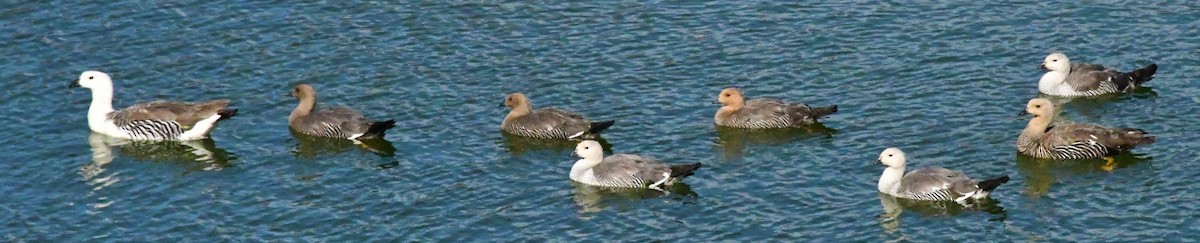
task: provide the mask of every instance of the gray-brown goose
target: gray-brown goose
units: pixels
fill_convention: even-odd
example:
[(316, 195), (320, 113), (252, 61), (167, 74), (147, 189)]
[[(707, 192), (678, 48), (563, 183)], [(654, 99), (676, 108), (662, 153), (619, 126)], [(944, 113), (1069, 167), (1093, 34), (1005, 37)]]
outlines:
[(545, 108), (533, 110), (531, 102), (526, 96), (520, 93), (513, 93), (506, 96), (502, 106), (508, 106), (511, 110), (501, 123), (502, 130), (511, 134), (526, 137), (553, 139), (593, 138), (605, 129), (613, 125), (615, 121), (592, 122), (577, 113), (555, 108)]
[(701, 167), (700, 163), (673, 165), (667, 165), (653, 159), (637, 155), (627, 154), (618, 154), (606, 157), (599, 142), (591, 140), (586, 140), (579, 143), (574, 151), (581, 159), (575, 162), (569, 174), (569, 178), (584, 184), (607, 187), (640, 188), (646, 188), (660, 190), (662, 185), (670, 185), (685, 177), (692, 175), (696, 169)]
[(762, 129), (767, 128), (780, 128), (797, 127), (814, 124), (820, 118), (831, 114), (837, 111), (837, 105), (822, 107), (811, 107), (805, 104), (794, 104), (779, 100), (764, 98), (745, 100), (742, 90), (736, 88), (726, 88), (718, 95), (717, 101), (724, 106), (717, 110), (714, 120), (717, 125), (730, 127)]
[(968, 199), (981, 199), (985, 198), (1000, 185), (1009, 181), (1008, 176), (1003, 176), (992, 179), (980, 181), (975, 181), (961, 172), (938, 167), (930, 167), (919, 169), (906, 173), (906, 154), (898, 148), (887, 148), (880, 155), (876, 162), (887, 167), (882, 174), (877, 185), (880, 192), (900, 198), (931, 201), (955, 201), (962, 204)]
[(290, 115), (288, 121), (291, 128), (298, 132), (313, 136), (356, 140), (382, 138), (387, 130), (395, 126), (395, 120), (377, 122), (365, 117), (359, 112), (343, 106), (339, 106), (323, 108), (318, 108), (316, 92), (312, 86), (305, 84), (300, 84), (293, 88), (291, 95), (299, 100), (299, 103)]
[(1127, 151), (1139, 145), (1155, 143), (1155, 137), (1151, 136), (1142, 130), (1133, 128), (1109, 128), (1097, 125), (1072, 123), (1050, 125), (1055, 114), (1055, 106), (1050, 100), (1042, 98), (1036, 98), (1029, 101), (1022, 114), (1029, 114), (1033, 117), (1017, 139), (1016, 145), (1019, 152), (1036, 158), (1051, 159), (1092, 159), (1103, 158)]
[(1092, 96), (1112, 93), (1127, 92), (1152, 79), (1157, 69), (1157, 64), (1151, 64), (1143, 68), (1127, 73), (1095, 64), (1081, 63), (1072, 63), (1064, 53), (1052, 53), (1046, 57), (1040, 67), (1048, 72), (1043, 75), (1038, 86), (1040, 92), (1051, 95), (1060, 96)]
[(113, 91), (113, 84), (109, 75), (98, 71), (86, 71), (81, 74), (78, 80), (72, 82), (70, 87), (82, 87), (90, 89), (92, 94), (92, 101), (87, 115), (89, 128), (95, 132), (115, 137), (139, 140), (195, 140), (207, 138), (218, 122), (235, 115), (238, 110), (229, 108), (229, 100), (215, 100), (200, 102), (156, 101), (136, 104), (117, 111), (112, 107)]

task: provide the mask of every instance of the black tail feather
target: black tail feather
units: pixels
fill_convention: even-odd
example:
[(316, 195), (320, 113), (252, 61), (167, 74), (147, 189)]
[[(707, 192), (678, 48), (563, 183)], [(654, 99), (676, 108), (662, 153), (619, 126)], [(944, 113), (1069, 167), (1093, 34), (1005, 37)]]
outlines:
[(395, 120), (386, 120), (388, 121), (375, 122), (370, 125), (368, 129), (360, 138), (382, 138), (387, 130), (395, 126)]
[(982, 181), (977, 183), (977, 187), (978, 187), (984, 191), (990, 192), (992, 191), (1002, 184), (1009, 181), (1009, 177), (1006, 175), (996, 178)]
[(1145, 131), (1140, 129), (1132, 128), (1117, 128), (1118, 130), (1123, 132), (1124, 138), (1128, 140), (1132, 140), (1133, 145), (1140, 145), (1151, 144), (1156, 141), (1156, 137), (1150, 135)]
[(1129, 73), (1134, 85), (1140, 85), (1152, 79), (1157, 70), (1157, 64), (1151, 64), (1141, 69), (1139, 69)]
[(830, 105), (832, 106), (821, 107), (817, 107), (811, 108), (811, 116), (817, 118), (824, 117), (834, 113), (838, 111), (838, 106), (836, 105)]
[(595, 122), (591, 123), (591, 124), (587, 132), (589, 134), (598, 134), (602, 131), (610, 127), (615, 124), (615, 120), (608, 120), (610, 121)]
[(1144, 136), (1139, 140), (1137, 144), (1140, 145), (1151, 144), (1156, 142), (1156, 137), (1152, 136)]
[(670, 170), (670, 178), (681, 178), (693, 175), (695, 170), (699, 169), (703, 165), (699, 163), (694, 163), (692, 164), (671, 165), (669, 168)]
[(217, 114), (221, 117), (217, 119), (219, 120), (218, 121), (230, 118), (236, 115), (238, 110), (236, 109), (222, 109), (224, 110), (217, 111)]

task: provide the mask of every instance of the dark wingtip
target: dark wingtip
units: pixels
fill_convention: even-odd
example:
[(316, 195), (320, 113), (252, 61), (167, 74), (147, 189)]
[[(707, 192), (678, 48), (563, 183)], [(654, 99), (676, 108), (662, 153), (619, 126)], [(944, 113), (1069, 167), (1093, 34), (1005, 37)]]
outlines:
[(217, 112), (217, 114), (221, 117), (217, 120), (222, 120), (230, 118), (236, 115), (238, 110), (239, 109), (224, 109)]
[(1152, 144), (1156, 142), (1156, 137), (1152, 136), (1145, 136), (1140, 142), (1139, 140), (1139, 144), (1143, 144), (1141, 145), (1148, 144)]
[(1130, 73), (1130, 75), (1136, 84), (1140, 84), (1144, 83), (1153, 79), (1153, 75), (1156, 73), (1158, 66), (1155, 64), (1151, 64), (1143, 68), (1136, 70)]
[(829, 106), (812, 109), (813, 117), (819, 118), (827, 116), (832, 114), (838, 111), (838, 106), (836, 105), (831, 105)]
[(681, 178), (693, 175), (694, 171), (702, 167), (702, 163), (692, 163), (694, 164), (689, 164), (673, 165), (669, 167), (671, 171), (670, 177), (677, 178)]
[(591, 123), (589, 128), (588, 131), (589, 134), (599, 134), (600, 132), (605, 130), (615, 124), (615, 120), (608, 120), (610, 121), (595, 122)]
[(992, 191), (1002, 184), (1008, 182), (1010, 178), (1006, 175), (1000, 177), (992, 179), (982, 181), (977, 184), (977, 188), (978, 187), (983, 190), (988, 192)]
[(389, 120), (377, 122), (370, 124), (368, 130), (360, 137), (369, 138), (379, 138), (384, 136), (386, 131), (387, 130), (394, 127), (396, 122), (394, 119), (389, 119)]

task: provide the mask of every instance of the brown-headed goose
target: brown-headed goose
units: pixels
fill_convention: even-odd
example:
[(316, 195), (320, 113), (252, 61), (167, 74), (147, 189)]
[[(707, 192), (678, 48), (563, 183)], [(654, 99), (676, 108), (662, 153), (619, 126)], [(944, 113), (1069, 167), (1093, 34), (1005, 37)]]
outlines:
[(829, 115), (837, 111), (837, 105), (822, 107), (811, 107), (805, 104), (794, 104), (779, 100), (763, 98), (746, 100), (741, 90), (737, 88), (726, 88), (720, 92), (717, 98), (718, 102), (723, 105), (716, 113), (714, 118), (716, 125), (740, 128), (750, 128), (757, 129), (799, 127), (816, 123), (819, 118)]
[(513, 93), (506, 96), (502, 106), (508, 106), (511, 110), (501, 123), (502, 130), (511, 134), (526, 137), (553, 139), (593, 138), (605, 129), (613, 125), (615, 121), (593, 122), (576, 113), (555, 108), (543, 108), (534, 110), (530, 100), (524, 95), (520, 93)]
[(298, 132), (313, 136), (356, 140), (382, 138), (387, 130), (395, 126), (395, 120), (389, 120), (377, 122), (367, 118), (359, 112), (343, 106), (337, 106), (321, 108), (317, 108), (317, 97), (314, 88), (307, 84), (299, 84), (292, 89), (291, 95), (299, 100), (299, 103), (289, 116), (288, 123), (291, 128)]

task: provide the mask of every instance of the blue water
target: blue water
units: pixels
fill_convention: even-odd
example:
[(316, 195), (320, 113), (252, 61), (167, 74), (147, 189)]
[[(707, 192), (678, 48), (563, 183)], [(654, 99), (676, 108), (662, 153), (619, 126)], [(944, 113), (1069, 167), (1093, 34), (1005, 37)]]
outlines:
[[(0, 241), (492, 241), (572, 241), (588, 239), (631, 241), (1142, 241), (1200, 239), (1196, 132), (1200, 118), (1200, 6), (1186, 2), (1113, 4), (1062, 2), (909, 4), (867, 1), (820, 4), (763, 2), (694, 4), (670, 2), (517, 3), (427, 2), (397, 3), (334, 1), (307, 4), (227, 1), (176, 3), (117, 0), (94, 2), (0, 2), (0, 127), (3, 152), (0, 168)], [(1161, 66), (1155, 79), (1133, 94), (1064, 101), (1058, 120), (1140, 128), (1158, 136), (1158, 142), (1118, 158), (1116, 167), (1107, 172), (1103, 161), (1044, 161), (1016, 155), (1013, 143), (1027, 120), (1016, 115), (1036, 93), (1037, 65), (1051, 52), (1066, 52), (1072, 59), (1130, 70), (1155, 62)], [(498, 106), (507, 92), (526, 92), (537, 107), (555, 106), (578, 111), (596, 120), (619, 120), (604, 136), (611, 152), (647, 154), (672, 163), (701, 162), (706, 166), (666, 195), (646, 190), (605, 190), (572, 183), (566, 176), (573, 161), (569, 145), (502, 136), (498, 126), (507, 109)], [(128, 142), (88, 133), (85, 116), (90, 96), (86, 89), (65, 89), (84, 70), (106, 71), (116, 80), (116, 107), (157, 99), (231, 99), (241, 112), (215, 129), (211, 140), (183, 143)], [(883, 168), (872, 163), (882, 149), (895, 146), (908, 151), (910, 168), (944, 165), (977, 177), (1008, 175), (1013, 179), (993, 193), (994, 201), (974, 208), (896, 200), (876, 194), (875, 183)], [(297, 102), (286, 94), (297, 83), (313, 83), (323, 103), (353, 106), (374, 118), (399, 120), (380, 151), (340, 141), (314, 140), (289, 134), (285, 119)], [(715, 94), (729, 86), (743, 87), (749, 97), (774, 97), (818, 105), (838, 104), (841, 110), (815, 129), (780, 132), (749, 132), (714, 128)]]

